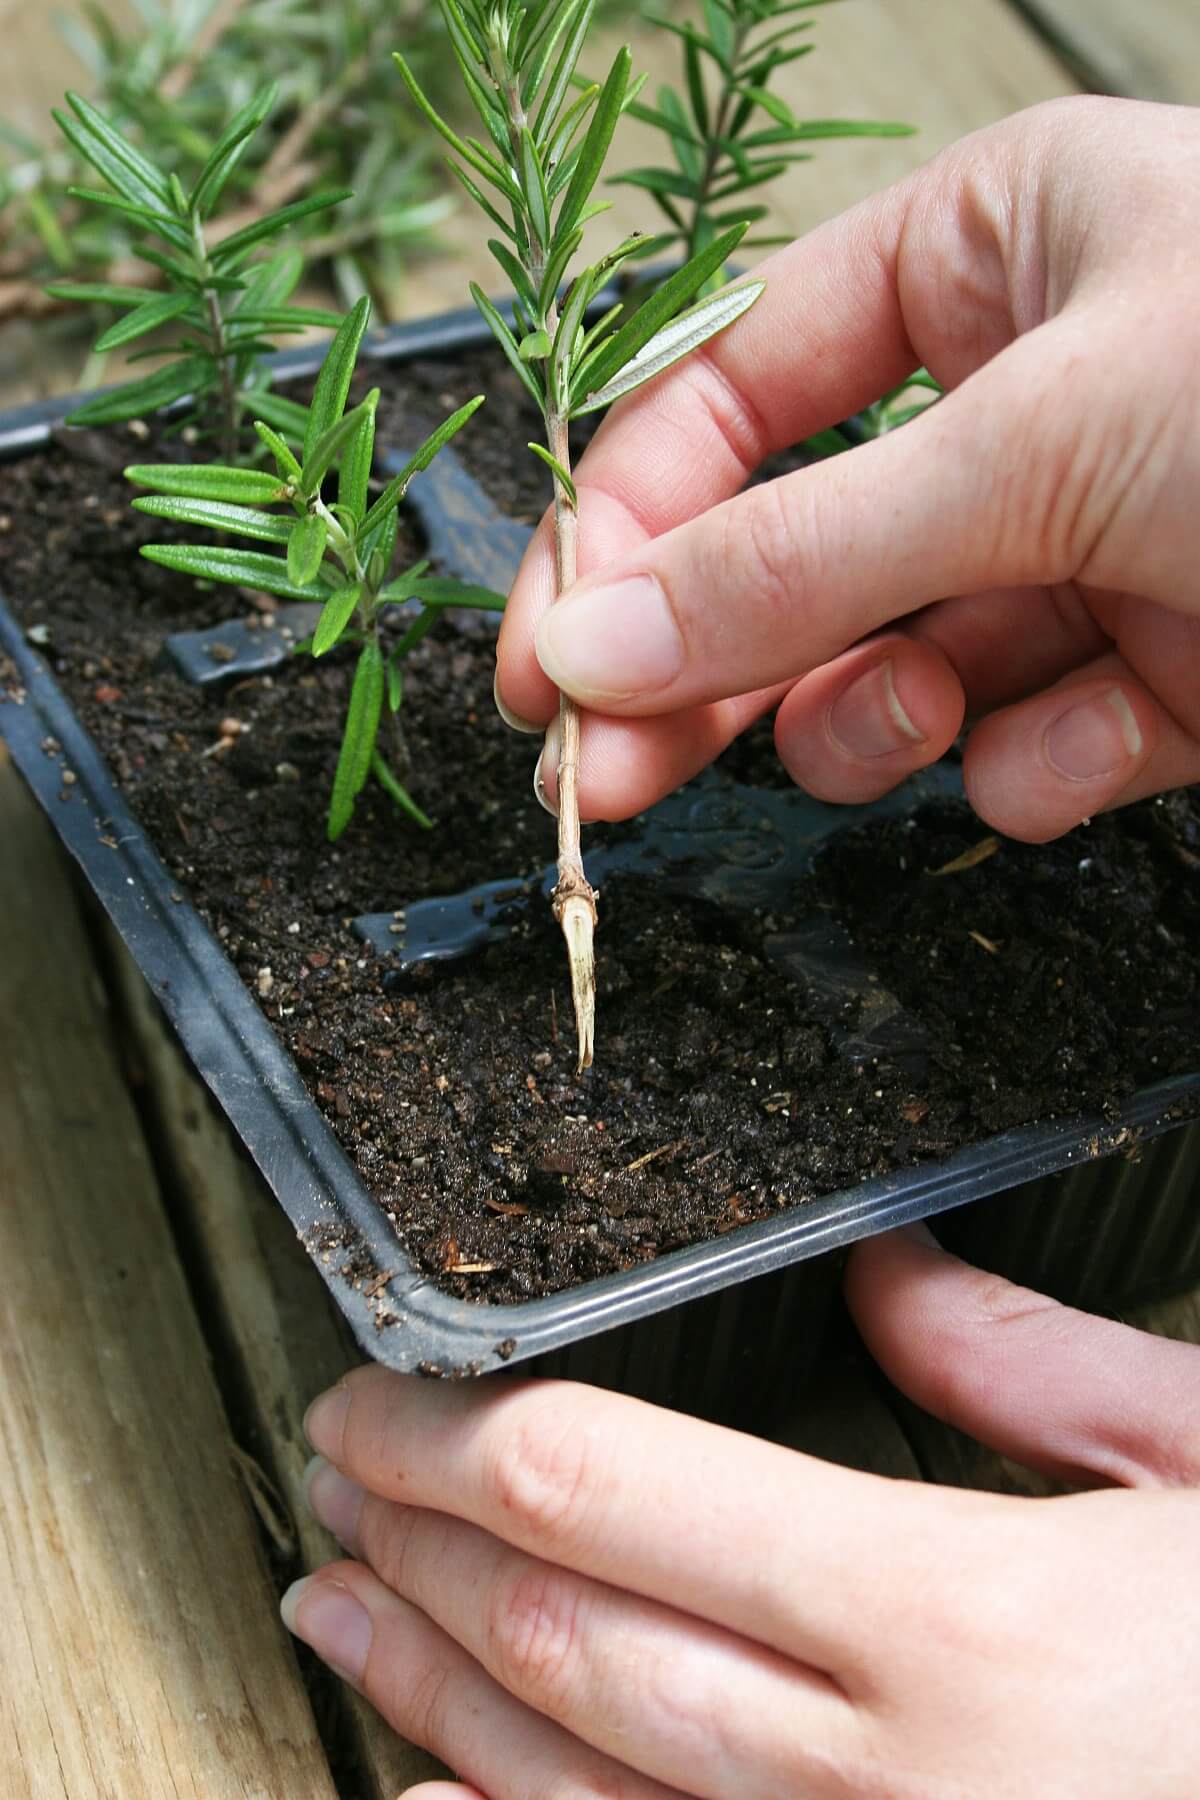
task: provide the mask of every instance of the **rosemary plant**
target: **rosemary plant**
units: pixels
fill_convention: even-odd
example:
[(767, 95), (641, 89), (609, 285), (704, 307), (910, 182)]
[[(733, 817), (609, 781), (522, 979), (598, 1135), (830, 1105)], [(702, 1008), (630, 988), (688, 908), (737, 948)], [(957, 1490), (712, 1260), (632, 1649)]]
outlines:
[[(499, 233), (488, 245), (514, 290), (515, 332), (475, 284), (471, 295), (544, 420), (545, 443), (529, 446), (552, 470), (559, 591), (577, 579), (578, 502), (570, 469), (569, 420), (605, 406), (682, 357), (743, 314), (762, 290), (762, 282), (747, 282), (693, 305), (688, 305), (730, 254), (746, 229), (741, 222), (722, 232), (639, 306), (627, 312), (618, 302), (593, 320), (592, 309), (613, 272), (641, 246), (641, 235), (628, 239), (569, 279), (588, 219), (605, 206), (592, 200), (620, 114), (637, 98), (628, 47), (619, 51), (603, 85), (573, 81), (595, 7), (595, 0), (438, 0), (455, 59), (487, 141), (459, 134), (433, 107), (403, 56), (396, 59), (412, 99), (454, 151), (453, 172)], [(592, 1062), (594, 1040), (596, 899), (582, 862), (578, 800), (580, 721), (576, 704), (561, 697), (558, 775), (558, 876), (552, 907), (567, 941), (581, 1070)]]
[[(141, 551), (150, 561), (199, 578), (236, 584), (296, 601), (319, 602), (322, 609), (312, 637), (297, 647), (320, 657), (338, 644), (355, 645), (358, 656), (328, 812), (327, 837), (336, 839), (350, 822), (357, 798), (371, 775), (411, 820), (427, 829), (432, 823), (403, 785), (410, 761), (401, 723), (404, 660), (450, 606), (503, 610), (504, 599), (490, 590), (431, 575), (424, 562), (389, 580), (397, 537), (398, 507), (410, 483), (483, 402), (479, 395), (442, 423), (372, 503), (369, 494), (378, 388), (347, 412), (348, 391), (371, 307), (365, 298), (346, 316), (323, 362), (295, 447), (263, 420), (254, 429), (274, 460), (275, 472), (218, 465), (144, 465), (127, 468), (127, 479), (155, 492), (132, 502), (137, 510), (153, 516), (278, 546), (282, 554), (212, 545), (150, 544)], [(382, 632), (383, 617), (394, 606), (414, 614), (401, 636), (389, 645)], [(336, 499), (326, 500), (322, 490), (332, 468), (339, 463)], [(378, 746), (384, 717), (391, 723), (388, 756)]]
[(71, 194), (131, 220), (142, 233), (133, 252), (161, 274), (161, 288), (105, 283), (58, 283), (47, 289), (55, 297), (130, 308), (96, 343), (96, 352), (115, 350), (170, 325), (180, 332), (168, 359), (152, 373), (101, 394), (69, 415), (68, 423), (81, 426), (110, 424), (147, 415), (191, 395), (201, 420), (214, 422), (225, 461), (237, 460), (241, 421), (252, 405), (266, 412), (264, 354), (275, 348), (270, 335), (338, 323), (337, 315), (287, 304), (304, 267), (298, 252), (286, 252), (247, 268), (260, 245), (279, 237), (294, 221), (347, 197), (338, 191), (299, 200), (222, 236), (212, 217), (227, 184), (274, 104), (275, 87), (267, 86), (236, 114), (209, 154), (188, 193), (175, 174), (159, 169), (97, 110), (74, 93), (67, 96), (70, 112), (53, 115), (74, 149), (108, 184), (105, 189), (71, 188)]
[[(378, 308), (395, 317), (413, 255), (438, 247), (434, 233), (451, 202), (429, 158), (429, 137), (414, 117), (395, 106), (394, 75), (385, 53), (398, 38), (439, 104), (463, 101), (453, 64), (445, 55), (441, 22), (426, 0), (356, 0), (351, 4), (315, 8), (310, 0), (276, 0), (253, 6), (238, 0), (138, 0), (133, 10), (89, 0), (82, 17), (70, 9), (54, 19), (56, 27), (87, 74), (87, 98), (159, 169), (176, 172), (187, 187), (231, 113), (267, 80), (279, 80), (280, 102), (238, 167), (232, 197), (236, 210), (267, 212), (319, 187), (353, 188), (353, 200), (332, 220), (300, 223), (308, 268), (332, 279), (345, 307), (369, 290)], [(130, 234), (117, 213), (82, 208), (63, 191), (83, 176), (69, 144), (48, 149), (0, 118), (0, 316), (40, 316), (47, 306), (39, 282), (85, 269), (97, 280), (124, 280)], [(633, 0), (600, 0), (601, 15), (633, 10)]]
[[(634, 185), (649, 192), (666, 220), (666, 228), (647, 243), (645, 254), (677, 249), (692, 257), (732, 224), (756, 225), (766, 218), (769, 208), (744, 197), (776, 179), (791, 164), (812, 159), (806, 145), (826, 138), (909, 136), (915, 129), (907, 124), (839, 119), (799, 120), (771, 85), (778, 73), (816, 48), (807, 37), (814, 23), (807, 15), (831, 0), (701, 0), (703, 25), (647, 13), (649, 22), (683, 40), (683, 94), (663, 85), (653, 106), (634, 101), (630, 112), (663, 133), (669, 144), (673, 165), (636, 168), (616, 174), (611, 182)], [(782, 240), (760, 236), (751, 242), (760, 247)]]

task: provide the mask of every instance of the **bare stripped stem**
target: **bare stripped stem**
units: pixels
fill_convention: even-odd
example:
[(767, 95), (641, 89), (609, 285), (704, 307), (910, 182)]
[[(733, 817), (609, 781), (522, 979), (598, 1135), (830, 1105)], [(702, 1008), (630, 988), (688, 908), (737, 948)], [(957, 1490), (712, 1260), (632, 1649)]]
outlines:
[[(583, 866), (578, 794), (580, 750), (580, 710), (567, 694), (560, 694), (559, 718), (560, 743), (557, 773), (558, 878), (551, 902), (566, 941), (578, 1035), (578, 1066), (581, 1071), (591, 1066), (594, 1052), (595, 994), (594, 934), (598, 918), (596, 894), (586, 877)], [(557, 475), (554, 482), (554, 517), (558, 596), (574, 585), (577, 575), (579, 522), (575, 504)], [(567, 422), (554, 410), (547, 417), (548, 445), (552, 455), (567, 474), (571, 474)]]
[[(633, 234), (589, 267), (575, 268), (588, 220), (606, 206), (591, 199), (620, 117), (642, 85), (632, 77), (629, 47), (619, 49), (603, 83), (578, 80), (576, 71), (597, 0), (439, 0), (451, 49), (483, 129), (484, 139), (462, 136), (435, 111), (403, 56), (395, 57), (412, 100), (453, 151), (455, 173), (499, 234), (488, 245), (513, 289), (511, 325), (476, 284), (471, 295), (544, 422), (546, 443), (528, 445), (553, 471), (558, 593), (568, 590), (576, 579), (579, 520), (569, 452), (569, 421), (606, 405), (663, 370), (740, 316), (755, 301), (761, 282), (692, 304), (744, 235), (742, 223), (719, 234), (639, 305), (623, 307), (605, 292), (615, 272), (644, 246), (642, 234)], [(593, 1062), (595, 1014), (594, 936), (598, 903), (583, 869), (578, 800), (581, 715), (571, 698), (560, 694), (558, 788), (558, 876), (552, 907), (566, 939), (577, 1024), (580, 1072)]]

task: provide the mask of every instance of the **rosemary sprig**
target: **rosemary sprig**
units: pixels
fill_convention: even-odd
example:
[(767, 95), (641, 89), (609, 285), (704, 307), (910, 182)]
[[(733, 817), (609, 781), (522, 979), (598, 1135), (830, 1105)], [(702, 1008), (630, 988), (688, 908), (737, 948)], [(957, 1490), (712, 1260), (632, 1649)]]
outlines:
[[(471, 295), (542, 417), (546, 442), (537, 451), (552, 471), (559, 592), (576, 579), (579, 523), (570, 456), (569, 423), (578, 415), (601, 408), (664, 369), (745, 313), (763, 288), (750, 280), (692, 305), (746, 231), (740, 221), (721, 233), (631, 312), (614, 305), (595, 319), (592, 311), (616, 270), (643, 245), (641, 233), (626, 240), (599, 260), (571, 275), (587, 222), (606, 205), (592, 200), (620, 117), (635, 102), (642, 83), (632, 78), (629, 48), (619, 50), (604, 82), (576, 85), (576, 71), (595, 9), (595, 0), (438, 0), (452, 51), (483, 136), (462, 135), (438, 113), (403, 56), (395, 58), (413, 101), (454, 152), (450, 167), (499, 234), (488, 245), (513, 290), (513, 328), (476, 285)], [(582, 1071), (593, 1059), (595, 1005), (594, 934), (598, 907), (582, 861), (578, 799), (580, 716), (574, 701), (561, 696), (558, 777), (558, 879), (552, 905), (567, 944)]]
[(237, 460), (242, 420), (252, 405), (266, 410), (264, 356), (275, 348), (273, 337), (318, 325), (337, 326), (339, 315), (287, 304), (304, 270), (300, 252), (291, 249), (254, 264), (260, 246), (279, 237), (294, 223), (347, 197), (344, 191), (312, 195), (245, 224), (226, 236), (214, 231), (214, 212), (225, 188), (274, 105), (275, 88), (268, 85), (235, 115), (208, 155), (188, 192), (175, 175), (158, 167), (94, 107), (74, 93), (66, 96), (70, 111), (54, 115), (66, 139), (107, 185), (101, 189), (71, 187), (73, 197), (118, 215), (139, 231), (133, 254), (157, 271), (162, 285), (151, 288), (109, 283), (54, 283), (47, 291), (56, 298), (129, 308), (95, 343), (97, 353), (120, 348), (169, 325), (179, 334), (155, 372), (102, 393), (68, 416), (69, 425), (99, 426), (147, 416), (190, 395), (201, 418), (213, 418), (226, 462)]
[[(488, 590), (431, 574), (425, 561), (390, 579), (398, 529), (398, 508), (412, 480), (483, 403), (478, 395), (441, 424), (372, 503), (369, 498), (378, 388), (348, 412), (346, 406), (357, 356), (370, 314), (365, 298), (346, 316), (322, 364), (309, 408), (296, 407), (298, 430), (282, 434), (260, 419), (254, 429), (274, 462), (276, 473), (232, 466), (167, 464), (130, 466), (127, 479), (154, 492), (132, 502), (142, 513), (278, 547), (276, 553), (205, 544), (151, 544), (141, 551), (152, 562), (199, 578), (245, 586), (296, 601), (320, 601), (322, 610), (312, 637), (297, 647), (320, 657), (341, 643), (358, 647), (358, 656), (328, 811), (327, 836), (333, 841), (348, 827), (358, 796), (371, 775), (411, 821), (428, 830), (433, 824), (405, 786), (410, 759), (401, 724), (404, 661), (449, 606), (503, 610), (504, 598)], [(388, 608), (404, 607), (411, 618), (401, 636), (389, 642), (381, 630)], [(377, 737), (385, 717), (390, 722), (389, 756), (380, 749)], [(323, 489), (337, 465), (336, 498), (327, 498)]]

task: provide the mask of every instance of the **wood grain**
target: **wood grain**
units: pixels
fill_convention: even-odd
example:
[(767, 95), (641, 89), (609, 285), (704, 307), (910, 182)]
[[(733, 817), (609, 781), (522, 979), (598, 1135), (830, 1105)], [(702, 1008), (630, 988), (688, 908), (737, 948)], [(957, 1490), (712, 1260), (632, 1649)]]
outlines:
[(6, 1096), (0, 1142), (0, 1576), (5, 1596), (0, 1678), (0, 1792), (9, 1800), (333, 1800), (332, 1782), (232, 1460), (230, 1436), (140, 1127), (114, 1054), (111, 1027), (60, 851), (0, 746), (0, 911), (5, 933), (0, 973), (0, 1091)]
[(1193, 105), (1200, 104), (1200, 9), (1193, 0), (1073, 0), (1021, 0), (1024, 8), (1062, 49), (1087, 85), (1095, 91)]
[[(172, 1205), (189, 1244), (189, 1270), (202, 1287), (206, 1323), (220, 1348), (222, 1383), (234, 1395), (241, 1439), (270, 1478), (284, 1504), (286, 1530), (295, 1538), (299, 1575), (343, 1554), (309, 1512), (303, 1498), (303, 1474), (311, 1454), (301, 1426), (309, 1402), (362, 1358), (282, 1209), (240, 1149), (208, 1093), (188, 1062), (145, 981), (112, 928), (106, 927), (106, 956), (170, 1180)], [(390, 1800), (405, 1787), (444, 1773), (440, 1764), (396, 1735), (365, 1700), (339, 1685), (342, 1735), (370, 1800)]]

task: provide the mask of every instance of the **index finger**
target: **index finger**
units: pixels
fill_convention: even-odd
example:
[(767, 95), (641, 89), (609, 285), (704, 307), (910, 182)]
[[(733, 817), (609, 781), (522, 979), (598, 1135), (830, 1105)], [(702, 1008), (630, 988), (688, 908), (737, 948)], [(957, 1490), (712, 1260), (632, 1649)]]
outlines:
[[(978, 225), (977, 209), (962, 201), (963, 166), (974, 169), (969, 139), (908, 178), (766, 259), (755, 272), (767, 282), (763, 296), (733, 327), (613, 408), (577, 467), (576, 483), (580, 504), (580, 573), (585, 575), (734, 495), (764, 459), (859, 411), (940, 351), (948, 374), (956, 378), (1003, 346), (1012, 334), (999, 315), (972, 313), (970, 346), (958, 344), (944, 289), (968, 222)], [(558, 692), (539, 667), (532, 647), (536, 625), (555, 594), (552, 521), (546, 517), (523, 561), (504, 620), (498, 650), (498, 688), (508, 709), (533, 723), (550, 718)]]
[[(577, 1573), (673, 1606), (838, 1675), (850, 1675), (894, 1625), (893, 1611), (914, 1582), (932, 1584), (947, 1555), (947, 1518), (931, 1514), (944, 1498), (927, 1489), (841, 1468), (717, 1426), (575, 1383), (490, 1380), (447, 1389), (372, 1366), (357, 1370), (314, 1404), (305, 1427), (314, 1448), (356, 1482), (384, 1498), (466, 1519), (513, 1546)], [(956, 1516), (989, 1525), (992, 1499), (955, 1497)], [(878, 1549), (886, 1541), (890, 1566), (904, 1574), (891, 1591), (878, 1581)]]

